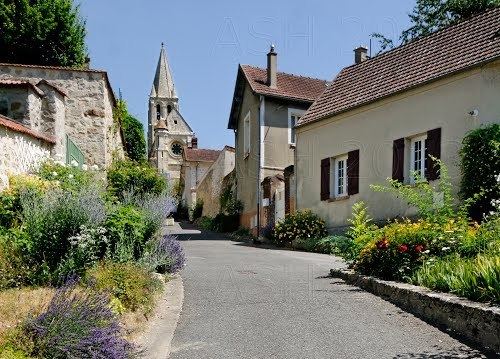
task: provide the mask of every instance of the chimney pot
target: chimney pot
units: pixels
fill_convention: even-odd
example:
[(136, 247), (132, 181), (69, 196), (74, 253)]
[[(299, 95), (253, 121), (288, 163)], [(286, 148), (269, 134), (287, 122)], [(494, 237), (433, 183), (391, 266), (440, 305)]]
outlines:
[(277, 54), (275, 50), (275, 46), (271, 44), (270, 51), (267, 55), (267, 82), (268, 86), (272, 88), (276, 88), (277, 86)]
[(198, 148), (198, 141), (197, 137), (193, 137), (191, 141), (191, 148), (196, 149)]
[(368, 55), (368, 48), (364, 46), (360, 46), (354, 50), (355, 56), (355, 63), (358, 64), (359, 64), (365, 61), (369, 58)]

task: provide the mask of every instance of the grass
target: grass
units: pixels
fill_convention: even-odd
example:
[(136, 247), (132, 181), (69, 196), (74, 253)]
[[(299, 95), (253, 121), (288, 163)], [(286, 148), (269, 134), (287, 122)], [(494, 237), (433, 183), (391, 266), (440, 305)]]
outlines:
[(17, 288), (3, 291), (0, 292), (0, 345), (2, 344), (8, 332), (12, 330), (20, 323), (30, 316), (40, 315), (47, 307), (55, 291), (53, 288)]

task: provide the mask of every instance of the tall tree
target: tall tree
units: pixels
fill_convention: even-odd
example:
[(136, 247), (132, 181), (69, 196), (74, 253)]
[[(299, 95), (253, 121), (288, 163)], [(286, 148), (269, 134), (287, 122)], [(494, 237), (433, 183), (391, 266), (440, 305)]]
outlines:
[(80, 17), (79, 6), (74, 6), (73, 0), (0, 0), (0, 62), (32, 64), (43, 65), (80, 67), (85, 64), (87, 56), (85, 41), (86, 32), (85, 27), (85, 21)]
[[(125, 150), (128, 157), (134, 161), (141, 162), (146, 160), (146, 142), (144, 128), (140, 121), (129, 114), (126, 101), (120, 98), (117, 102), (113, 115), (115, 120), (120, 122), (123, 131)], [(121, 98), (121, 91), (120, 96)]]
[[(399, 39), (402, 45), (421, 37), (428, 35), (436, 31), (468, 18), (474, 15), (491, 8), (500, 6), (500, 0), (417, 0), (416, 4), (412, 12), (409, 16), (411, 24), (409, 28), (403, 31)], [(394, 41), (378, 33), (371, 35), (379, 40), (381, 52), (394, 47)]]

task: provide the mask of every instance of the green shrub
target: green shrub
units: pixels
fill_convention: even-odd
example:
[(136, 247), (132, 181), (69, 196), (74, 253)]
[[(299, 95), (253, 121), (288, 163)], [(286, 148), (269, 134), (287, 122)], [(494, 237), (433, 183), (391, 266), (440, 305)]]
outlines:
[(199, 199), (197, 199), (192, 208), (190, 217), (191, 221), (194, 221), (202, 216), (203, 210), (203, 200)]
[(492, 124), (469, 132), (462, 141), (462, 147), (460, 151), (461, 163), (461, 173), (462, 171), (460, 194), (463, 200), (473, 198), (478, 194), (482, 195), (469, 207), (469, 213), (472, 218), (478, 221), (483, 220), (483, 215), (489, 213), (493, 208), (491, 201), (500, 198), (500, 188), (496, 176), (500, 175), (500, 124)]
[(352, 260), (356, 257), (357, 253), (354, 242), (351, 238), (343, 236), (330, 236), (320, 240), (316, 246), (318, 252), (324, 253), (331, 254), (342, 257), (347, 260)]
[(434, 261), (429, 261), (420, 269), (415, 274), (413, 278), (413, 282), (431, 289), (446, 292), (450, 292), (463, 297), (478, 301), (500, 304), (500, 256), (496, 255), (487, 256), (481, 255), (472, 259), (465, 259), (456, 255)]
[(30, 263), (21, 250), (21, 243), (28, 241), (24, 232), (13, 229), (4, 233), (0, 233), (0, 290), (10, 288), (17, 287), (23, 285), (28, 284), (32, 275), (32, 269)]
[(128, 311), (136, 311), (140, 309), (149, 312), (154, 308), (154, 302), (155, 294), (161, 289), (162, 285), (160, 280), (153, 277), (152, 274), (145, 269), (133, 263), (121, 263), (105, 262), (87, 271), (86, 280), (98, 289), (109, 294), (114, 298), (118, 299), (123, 308)]
[(70, 238), (79, 234), (83, 226), (99, 226), (106, 218), (104, 202), (99, 193), (94, 188), (85, 188), (75, 193), (56, 189), (50, 190), (40, 196), (32, 193), (24, 193), (21, 197), (23, 227), (28, 239), (23, 242), (21, 248), (27, 255), (32, 265), (36, 266), (35, 283), (42, 284), (48, 282), (53, 283), (59, 281), (58, 270), (61, 263), (68, 255), (71, 248)]
[(146, 219), (143, 212), (131, 205), (119, 205), (113, 209), (106, 220), (105, 224), (108, 234), (109, 241), (108, 244), (108, 256), (114, 260), (120, 262), (125, 262), (137, 260), (141, 257), (145, 243), (150, 239), (145, 237), (146, 231)]
[(276, 224), (274, 234), (275, 242), (279, 245), (288, 245), (297, 239), (320, 238), (326, 237), (327, 233), (324, 221), (310, 211), (299, 211), (295, 213), (287, 215), (284, 219)]
[(239, 215), (228, 215), (219, 213), (214, 218), (212, 222), (212, 230), (216, 232), (223, 233), (228, 233), (236, 231), (239, 227), (239, 219), (240, 221)]
[(122, 125), (124, 137), (124, 143), (127, 155), (131, 160), (136, 161), (146, 161), (146, 142), (143, 125), (140, 121), (128, 114), (122, 117)]
[(107, 174), (108, 188), (111, 195), (121, 199), (128, 193), (133, 193), (140, 196), (150, 194), (159, 195), (165, 192), (167, 188), (167, 184), (166, 179), (159, 174), (156, 169), (147, 163), (139, 163), (127, 160), (113, 163)]
[(39, 177), (45, 180), (57, 183), (58, 186), (64, 190), (77, 191), (84, 187), (86, 187), (95, 182), (96, 172), (94, 171), (84, 170), (76, 165), (67, 165), (48, 160), (41, 165), (37, 173)]
[(203, 216), (201, 217), (195, 221), (195, 224), (201, 228), (202, 229), (211, 231), (212, 229), (213, 231), (213, 219), (210, 218), (205, 216)]

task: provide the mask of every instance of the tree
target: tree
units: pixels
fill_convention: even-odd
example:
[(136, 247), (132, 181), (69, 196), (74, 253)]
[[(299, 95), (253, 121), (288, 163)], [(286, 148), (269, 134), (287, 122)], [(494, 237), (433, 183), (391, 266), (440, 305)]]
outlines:
[[(399, 39), (402, 45), (456, 23), (491, 8), (500, 6), (500, 0), (418, 0), (412, 12), (409, 16), (411, 24), (409, 28), (403, 31)], [(381, 52), (394, 47), (392, 40), (379, 33), (375, 33), (371, 35), (379, 40)]]
[(80, 16), (78, 6), (74, 6), (72, 0), (0, 0), (0, 62), (31, 64), (41, 65), (81, 67), (85, 64), (87, 56), (85, 41), (86, 32), (85, 27), (85, 22)]
[(142, 123), (137, 119), (132, 116), (127, 114), (122, 121), (122, 125), (123, 129), (125, 144), (125, 148), (128, 156), (131, 160), (139, 162), (146, 160), (146, 142), (144, 133), (144, 129)]

